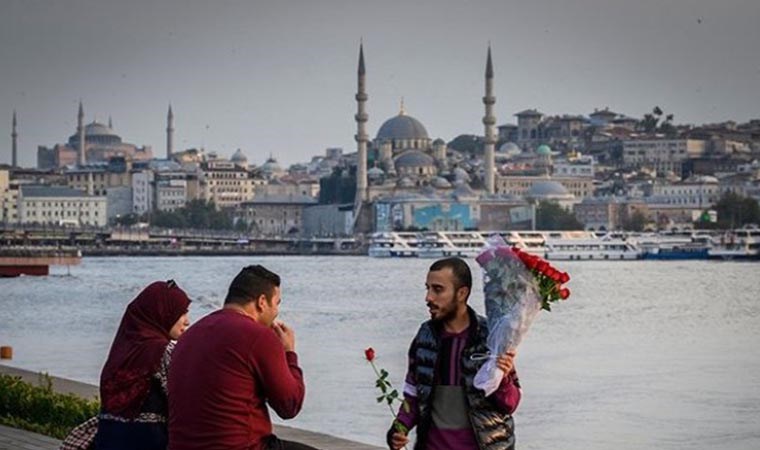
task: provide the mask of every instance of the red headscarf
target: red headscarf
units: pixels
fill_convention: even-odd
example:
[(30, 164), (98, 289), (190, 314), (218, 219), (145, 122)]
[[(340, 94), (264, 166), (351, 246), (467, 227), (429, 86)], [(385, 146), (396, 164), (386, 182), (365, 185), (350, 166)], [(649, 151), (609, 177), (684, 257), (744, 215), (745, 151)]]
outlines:
[(151, 376), (157, 372), (167, 345), (170, 340), (170, 330), (180, 317), (188, 311), (190, 301), (185, 292), (172, 281), (165, 282), (161, 281), (152, 283), (143, 290), (128, 306), (116, 334), (100, 379), (100, 392), (102, 405), (104, 412), (132, 419), (137, 415), (149, 392)]

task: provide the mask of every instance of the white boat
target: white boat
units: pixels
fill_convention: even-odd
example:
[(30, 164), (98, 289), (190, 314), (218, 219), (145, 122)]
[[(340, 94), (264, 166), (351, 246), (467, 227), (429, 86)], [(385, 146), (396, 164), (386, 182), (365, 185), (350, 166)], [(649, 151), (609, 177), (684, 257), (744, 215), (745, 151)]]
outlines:
[(418, 257), (418, 246), (419, 242), (418, 233), (410, 232), (378, 232), (371, 236), (368, 252), (369, 257)]
[(486, 242), (488, 234), (475, 231), (467, 231), (443, 232), (439, 231), (437, 232), (427, 232), (422, 235), (419, 245), (418, 256), (422, 258), (439, 258), (455, 256), (466, 258), (471, 257), (475, 257), (479, 254)]
[(611, 235), (606, 235), (601, 237), (581, 238), (548, 238), (546, 241), (546, 249), (544, 257), (548, 260), (632, 260), (639, 259), (642, 255), (642, 251), (633, 240), (629, 240), (624, 238)]
[(713, 259), (756, 259), (760, 258), (760, 228), (754, 227), (748, 227), (746, 228), (732, 230), (713, 238), (713, 245), (708, 251), (709, 257)]
[(595, 237), (594, 232), (576, 231), (436, 231), (419, 233), (415, 232), (379, 232), (372, 235), (370, 242), (368, 255), (374, 257), (406, 257), (439, 258), (454, 256), (463, 257), (474, 257), (478, 255), (491, 235), (498, 234), (510, 245), (518, 248), (523, 251), (541, 256), (545, 255), (546, 249), (545, 243), (547, 239), (556, 238), (572, 239), (589, 238)]

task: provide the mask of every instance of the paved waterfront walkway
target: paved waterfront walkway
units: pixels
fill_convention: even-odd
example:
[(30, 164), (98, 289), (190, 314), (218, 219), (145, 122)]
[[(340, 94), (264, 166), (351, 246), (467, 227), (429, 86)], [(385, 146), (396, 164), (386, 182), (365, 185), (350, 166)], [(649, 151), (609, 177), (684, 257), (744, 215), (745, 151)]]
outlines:
[[(275, 434), (282, 439), (301, 442), (323, 450), (382, 450), (382, 447), (378, 447), (338, 438), (327, 434), (313, 432), (275, 424)], [(30, 432), (11, 428), (0, 425), (0, 450), (56, 450), (61, 442), (56, 439)], [(98, 394), (98, 387), (93, 385), (56, 377), (51, 377), (54, 391), (62, 393), (72, 393), (85, 398), (95, 398)], [(37, 385), (41, 380), (40, 374), (0, 364), (0, 374), (4, 374), (21, 377), (24, 381)]]

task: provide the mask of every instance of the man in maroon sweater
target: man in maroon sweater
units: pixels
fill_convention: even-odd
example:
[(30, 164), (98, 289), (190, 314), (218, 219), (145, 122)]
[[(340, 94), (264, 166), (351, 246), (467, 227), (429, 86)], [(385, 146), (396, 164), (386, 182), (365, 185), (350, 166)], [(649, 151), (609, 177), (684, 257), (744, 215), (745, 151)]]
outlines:
[(272, 425), (268, 411), (267, 404), (283, 419), (295, 417), (301, 409), (305, 393), (302, 372), (297, 363), (294, 330), (281, 323), (275, 323), (280, 303), (280, 277), (261, 266), (246, 266), (232, 281), (222, 309), (206, 316), (189, 329), (175, 347), (170, 365), (168, 381), (169, 415), (169, 450), (307, 450), (313, 448), (302, 444), (281, 440), (272, 434)]

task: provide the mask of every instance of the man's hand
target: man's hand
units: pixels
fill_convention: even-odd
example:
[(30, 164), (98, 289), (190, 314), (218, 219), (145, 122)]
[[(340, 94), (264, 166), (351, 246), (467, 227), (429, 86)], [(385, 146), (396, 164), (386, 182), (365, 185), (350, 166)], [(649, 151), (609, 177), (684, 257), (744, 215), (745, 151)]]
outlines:
[(294, 330), (286, 325), (282, 322), (276, 322), (272, 325), (272, 329), (280, 340), (284, 347), (285, 351), (295, 352), (295, 337)]
[(404, 434), (397, 431), (392, 434), (390, 444), (390, 450), (398, 450), (406, 446), (409, 442), (409, 438)]
[(516, 351), (512, 350), (514, 351), (510, 351), (503, 355), (501, 355), (496, 359), (496, 363), (497, 367), (503, 371), (505, 378), (514, 368), (514, 359), (516, 355)]

